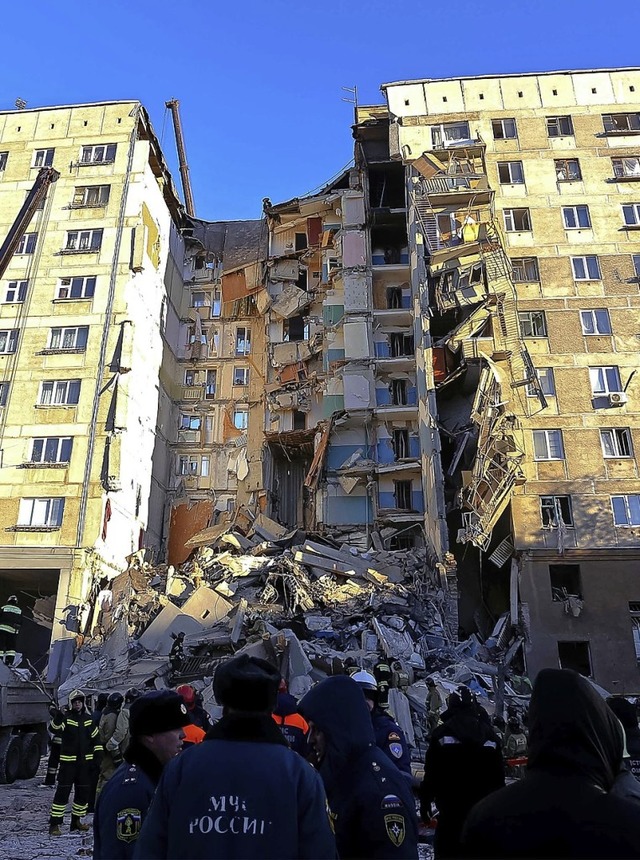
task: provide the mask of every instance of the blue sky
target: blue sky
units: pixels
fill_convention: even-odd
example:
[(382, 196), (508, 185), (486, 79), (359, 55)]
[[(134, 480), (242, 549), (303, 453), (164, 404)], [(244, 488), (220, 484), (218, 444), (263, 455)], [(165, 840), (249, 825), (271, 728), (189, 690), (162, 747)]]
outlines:
[(140, 99), (147, 107), (179, 186), (172, 127), (163, 105), (171, 97), (179, 98), (197, 214), (211, 220), (260, 217), (263, 196), (277, 202), (306, 193), (338, 173), (351, 159), (353, 107), (342, 101), (342, 86), (358, 86), (360, 103), (381, 103), (380, 83), (401, 79), (637, 65), (640, 4), (632, 2), (616, 8), (593, 0), (511, 0), (401, 3), (376, 0), (296, 0), (184, 0), (115, 0), (86, 6), (76, 0), (31, 0), (27, 4), (5, 3), (0, 108), (11, 108), (17, 96), (26, 99), (29, 106), (133, 98)]

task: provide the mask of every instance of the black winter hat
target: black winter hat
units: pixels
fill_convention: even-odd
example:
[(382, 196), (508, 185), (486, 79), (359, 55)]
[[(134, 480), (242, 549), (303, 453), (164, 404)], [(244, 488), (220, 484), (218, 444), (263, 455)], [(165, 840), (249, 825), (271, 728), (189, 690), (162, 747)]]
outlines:
[(169, 690), (154, 691), (139, 697), (130, 706), (130, 734), (134, 736), (158, 734), (188, 725), (190, 721), (182, 697), (173, 691)]
[(218, 703), (239, 711), (252, 712), (271, 712), (275, 706), (279, 684), (281, 679), (280, 673), (268, 661), (245, 654), (222, 663), (216, 670), (213, 683), (214, 695)]

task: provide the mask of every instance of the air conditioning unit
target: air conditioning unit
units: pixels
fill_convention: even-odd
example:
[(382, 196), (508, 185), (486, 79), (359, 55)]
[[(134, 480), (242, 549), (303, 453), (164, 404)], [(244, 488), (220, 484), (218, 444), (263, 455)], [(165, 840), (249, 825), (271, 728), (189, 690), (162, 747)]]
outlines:
[(628, 402), (628, 395), (624, 392), (620, 391), (618, 392), (610, 392), (608, 395), (608, 401), (610, 406), (620, 406)]

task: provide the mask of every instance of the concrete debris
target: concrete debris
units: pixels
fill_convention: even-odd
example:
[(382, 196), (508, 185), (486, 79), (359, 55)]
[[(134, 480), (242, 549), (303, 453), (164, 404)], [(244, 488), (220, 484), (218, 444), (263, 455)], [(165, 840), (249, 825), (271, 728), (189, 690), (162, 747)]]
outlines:
[[(210, 683), (217, 664), (235, 653), (248, 652), (278, 664), (293, 696), (300, 697), (321, 678), (360, 666), (373, 671), (378, 663), (386, 663), (391, 672), (389, 707), (405, 733), (418, 761), (423, 754), (427, 735), (427, 676), (434, 677), (443, 699), (460, 684), (467, 684), (491, 713), (498, 702), (516, 706), (526, 703), (529, 686), (514, 671), (524, 638), (507, 613), (499, 619), (485, 644), (475, 635), (460, 643), (447, 623), (447, 590), (441, 586), (446, 572), (429, 567), (425, 549), (384, 550), (382, 533), (376, 532), (366, 553), (339, 543), (344, 537), (336, 530), (333, 537), (288, 529), (268, 517), (240, 509), (230, 524), (204, 529), (191, 540), (191, 556), (180, 565), (150, 564), (137, 554), (130, 558), (130, 569), (117, 578), (118, 598), (114, 611), (102, 615), (91, 636), (84, 637), (59, 694), (78, 686), (90, 691), (163, 688), (185, 682), (193, 683), (214, 715), (217, 711)], [(184, 658), (169, 662), (168, 655), (178, 634), (184, 633)]]

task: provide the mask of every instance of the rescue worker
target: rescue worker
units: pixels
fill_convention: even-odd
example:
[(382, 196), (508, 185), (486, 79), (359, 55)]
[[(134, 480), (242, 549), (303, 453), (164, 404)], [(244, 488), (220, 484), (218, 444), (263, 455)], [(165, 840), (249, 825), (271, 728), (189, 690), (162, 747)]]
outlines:
[(359, 685), (350, 677), (338, 675), (326, 679), (310, 690), (300, 702), (300, 710), (310, 726), (310, 742), (316, 753), (319, 771), (324, 783), (334, 825), (338, 855), (344, 858), (398, 858), (417, 858), (418, 825), (413, 795), (407, 780), (377, 747), (370, 715)]
[(185, 636), (184, 632), (179, 632), (177, 635), (171, 634), (174, 639), (169, 655), (169, 663), (172, 671), (177, 671), (180, 667), (181, 664), (184, 659), (184, 649), (183, 645)]
[(199, 701), (196, 691), (193, 686), (186, 684), (176, 687), (176, 692), (181, 695), (185, 704), (191, 723), (200, 728), (206, 733), (211, 729), (212, 723), (208, 713)]
[(99, 725), (100, 741), (104, 749), (104, 754), (102, 760), (96, 794), (98, 796), (109, 778), (114, 774), (116, 770), (122, 763), (124, 751), (128, 742), (126, 738), (114, 749), (110, 749), (108, 745), (116, 729), (117, 719), (124, 702), (124, 696), (118, 692), (113, 692), (108, 697), (107, 704)]
[(437, 726), (440, 721), (440, 713), (442, 709), (443, 703), (442, 697), (433, 678), (429, 677), (426, 681), (427, 687), (427, 723), (429, 731), (432, 732)]
[(434, 801), (439, 813), (434, 842), (434, 858), (456, 858), (461, 856), (460, 836), (465, 819), (472, 806), (488, 794), (504, 786), (504, 770), (499, 741), (488, 720), (482, 716), (468, 687), (461, 687), (458, 692), (449, 695), (448, 708), (442, 715), (442, 724), (434, 728), (425, 758), (425, 774), (419, 790), (421, 817), (425, 824), (432, 820), (431, 805)]
[(468, 858), (581, 858), (640, 858), (640, 821), (637, 804), (614, 795), (611, 790), (622, 762), (624, 734), (618, 720), (586, 678), (571, 670), (543, 669), (537, 675), (532, 691), (529, 719), (529, 759), (525, 777), (484, 798), (470, 811), (463, 830), (461, 856)]
[(524, 768), (528, 745), (527, 737), (519, 721), (515, 716), (508, 719), (503, 755), (507, 762), (509, 775), (515, 778), (521, 778), (524, 774)]
[(216, 701), (223, 706), (223, 715), (199, 747), (185, 750), (165, 768), (137, 844), (135, 857), (150, 860), (158, 858), (180, 858), (216, 860), (253, 860), (275, 858), (279, 860), (335, 860), (336, 847), (327, 812), (325, 795), (320, 778), (310, 765), (290, 749), (271, 717), (280, 678), (279, 672), (266, 661), (244, 654), (218, 665), (213, 682)]
[(11, 595), (0, 609), (0, 658), (5, 664), (9, 666), (13, 665), (16, 654), (16, 646), (17, 638), (22, 622), (22, 611), (19, 606), (17, 596)]
[(410, 751), (403, 732), (388, 712), (378, 706), (378, 687), (374, 676), (369, 672), (361, 670), (350, 677), (360, 686), (371, 715), (376, 744), (390, 759), (403, 774), (412, 780)]
[(378, 703), (380, 707), (386, 710), (389, 706), (389, 690), (391, 685), (392, 675), (392, 668), (385, 662), (381, 661), (376, 664), (373, 669), (373, 674), (377, 682), (378, 694)]
[(125, 692), (124, 701), (117, 716), (115, 728), (110, 738), (107, 742), (106, 751), (112, 753), (119, 749), (122, 753), (125, 751), (129, 742), (129, 730), (130, 708), (132, 704), (141, 694), (134, 688), (130, 688)]
[(286, 681), (281, 678), (275, 707), (272, 716), (286, 740), (290, 748), (306, 759), (309, 753), (307, 738), (309, 728), (307, 723), (298, 712), (298, 704), (295, 698), (288, 693)]
[(99, 731), (85, 707), (85, 697), (81, 690), (73, 690), (69, 696), (69, 710), (65, 713), (58, 711), (52, 720), (49, 727), (53, 737), (52, 742), (58, 749), (58, 781), (51, 808), (49, 826), (49, 835), (60, 836), (67, 804), (73, 787), (74, 795), (71, 818), (70, 831), (85, 831), (90, 829), (89, 825), (82, 823), (81, 819), (87, 812), (90, 789), (91, 766), (93, 762), (101, 760), (102, 748), (99, 739)]
[(94, 860), (126, 860), (133, 857), (137, 839), (164, 766), (181, 750), (184, 737), (184, 727), (188, 725), (186, 707), (178, 694), (168, 689), (149, 693), (136, 699), (130, 708), (130, 742), (125, 754), (125, 763), (120, 766), (106, 784), (98, 799), (94, 821)]

